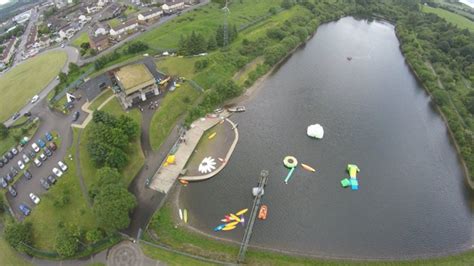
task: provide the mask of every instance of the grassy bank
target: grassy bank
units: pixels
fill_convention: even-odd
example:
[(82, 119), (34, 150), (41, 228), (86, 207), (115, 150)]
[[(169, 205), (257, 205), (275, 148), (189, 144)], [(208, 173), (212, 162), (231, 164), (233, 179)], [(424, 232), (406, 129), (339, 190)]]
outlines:
[(168, 136), (174, 127), (178, 119), (189, 110), (194, 102), (198, 99), (200, 92), (192, 88), (188, 83), (184, 83), (183, 85), (172, 92), (168, 92), (155, 113), (152, 119), (150, 127), (150, 139), (151, 145), (154, 150), (157, 150)]
[(83, 43), (89, 43), (89, 37), (87, 32), (82, 32), (72, 43), (72, 45), (78, 48), (80, 48), (80, 45)]
[(443, 18), (448, 22), (453, 24), (461, 28), (462, 29), (467, 29), (471, 31), (472, 32), (474, 32), (474, 22), (462, 16), (452, 12), (446, 10), (441, 8), (435, 8), (428, 6), (422, 6), (422, 11), (428, 13), (433, 13)]
[(65, 53), (56, 51), (47, 53), (34, 57), (15, 67), (4, 75), (0, 77), (0, 92), (2, 95), (0, 98), (0, 121), (4, 121), (26, 104), (33, 96), (39, 92), (52, 80), (57, 76), (66, 61), (67, 57)]
[(37, 122), (23, 126), (24, 127), (11, 129), (9, 131), (9, 135), (4, 139), (0, 140), (0, 154), (2, 155), (4, 154), (12, 148), (17, 146), (19, 144), (19, 140), (23, 137), (25, 136), (31, 139), (31, 138), (36, 132), (39, 126), (40, 121), (37, 121)]

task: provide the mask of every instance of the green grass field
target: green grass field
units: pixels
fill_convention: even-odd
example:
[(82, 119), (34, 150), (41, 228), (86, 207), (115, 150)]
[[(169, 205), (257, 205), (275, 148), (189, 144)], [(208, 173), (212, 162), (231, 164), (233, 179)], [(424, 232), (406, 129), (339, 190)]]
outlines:
[[(81, 137), (80, 150), (80, 158), (82, 173), (87, 187), (90, 188), (90, 186), (94, 184), (97, 170), (98, 170), (91, 159), (87, 150), (87, 140), (90, 130), (90, 126), (86, 126)], [(129, 165), (123, 169), (122, 174), (126, 184), (130, 183), (143, 165), (144, 161), (144, 156), (142, 151), (139, 136), (134, 142), (130, 143), (130, 152), (129, 156), (130, 160)], [(118, 116), (124, 114), (130, 117), (140, 125), (141, 125), (141, 114), (136, 108), (126, 113), (122, 109), (117, 99), (113, 99), (104, 106), (101, 110)]]
[[(153, 48), (177, 48), (180, 36), (189, 34), (193, 31), (201, 33), (208, 36), (216, 30), (218, 26), (223, 24), (224, 19), (224, 15), (219, 5), (212, 3), (203, 7), (184, 14), (178, 17), (158, 28), (145, 33), (136, 39), (147, 43)], [(233, 1), (229, 8), (231, 11), (228, 18), (229, 23), (237, 26), (238, 28), (268, 13), (270, 7), (280, 7), (280, 1), (268, 0), (261, 0), (257, 1), (251, 0), (244, 0), (240, 1)]]
[(121, 24), (122, 23), (121, 20), (118, 19), (118, 18), (114, 18), (108, 21), (107, 22), (108, 25), (112, 28), (117, 26)]
[(0, 98), (0, 121), (4, 121), (26, 104), (27, 104), (32, 97), (39, 92), (52, 80), (58, 75), (67, 58), (66, 53), (55, 51), (43, 54), (30, 59), (23, 63), (22, 63), (0, 77), (0, 93), (3, 95)]
[(89, 43), (89, 37), (87, 32), (82, 32), (72, 43), (72, 45), (79, 48), (82, 43)]
[(172, 75), (176, 76), (184, 77), (188, 79), (192, 79), (195, 75), (194, 64), (197, 61), (205, 57), (167, 57), (167, 58), (156, 60), (157, 69), (162, 72)]
[(194, 102), (198, 99), (200, 93), (185, 83), (183, 85), (172, 92), (170, 92), (166, 95), (152, 119), (150, 127), (150, 140), (153, 150), (157, 150), (171, 132), (179, 117), (189, 110)]
[(433, 7), (423, 5), (422, 7), (422, 11), (428, 13), (433, 13), (445, 19), (446, 21), (451, 23), (463, 29), (465, 28), (471, 31), (472, 32), (474, 32), (474, 22), (473, 22), (466, 18), (462, 16), (446, 10), (439, 8), (431, 8)]
[[(34, 247), (44, 250), (54, 250), (54, 244), (55, 234), (60, 223), (65, 224), (74, 224), (79, 226), (85, 230), (89, 230), (95, 228), (97, 224), (91, 209), (81, 191), (79, 178), (76, 174), (76, 167), (74, 160), (64, 159), (64, 162), (68, 165), (69, 169), (50, 190), (40, 196), (41, 200), (40, 204), (32, 209), (31, 215), (25, 220), (33, 222)], [(64, 206), (55, 206), (56, 203), (63, 194), (68, 194), (69, 202)], [(75, 155), (75, 144), (68, 151), (66, 156), (72, 155), (73, 159)], [(77, 143), (78, 129), (74, 129), (74, 143)]]
[(9, 245), (1, 236), (0, 238), (0, 265), (11, 266), (21, 266), (32, 265), (32, 264), (19, 257), (19, 256), (15, 250), (9, 246)]
[(110, 89), (106, 90), (108, 91), (102, 93), (99, 97), (95, 98), (89, 107), (89, 109), (93, 111), (97, 109), (101, 104), (111, 96), (113, 95), (113, 91)]

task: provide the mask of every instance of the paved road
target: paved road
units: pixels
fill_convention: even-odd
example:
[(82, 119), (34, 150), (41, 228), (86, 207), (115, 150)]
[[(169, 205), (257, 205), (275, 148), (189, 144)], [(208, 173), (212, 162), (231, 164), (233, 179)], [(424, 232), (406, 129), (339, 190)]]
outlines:
[[(61, 70), (63, 72), (67, 72), (69, 68), (68, 65), (72, 62), (77, 62), (78, 58), (79, 58), (79, 54), (76, 48), (70, 47), (67, 47), (63, 48), (57, 48), (47, 51), (65, 51), (67, 54), (67, 59)], [(59, 82), (55, 76), (52, 81), (39, 93), (40, 99), (45, 99), (49, 92), (53, 90), (56, 85), (60, 83)], [(40, 103), (38, 102), (33, 104), (29, 102), (19, 111), (21, 115), (22, 114), (23, 114), (30, 111), (36, 106)], [(14, 121), (10, 117), (8, 120), (3, 123), (8, 127), (12, 125)], [(48, 66), (43, 66), (46, 67)]]

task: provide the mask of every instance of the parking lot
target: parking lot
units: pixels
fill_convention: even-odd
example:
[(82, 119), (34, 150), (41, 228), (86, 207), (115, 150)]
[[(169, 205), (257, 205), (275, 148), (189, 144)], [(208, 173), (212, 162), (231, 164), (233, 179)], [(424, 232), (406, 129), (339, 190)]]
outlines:
[[(16, 197), (11, 196), (7, 189), (2, 189), (14, 214), (19, 220), (23, 220), (24, 215), (19, 208), (20, 203), (28, 206), (33, 213), (35, 210), (35, 205), (28, 195), (32, 192), (41, 199), (44, 194), (49, 192), (39, 183), (41, 178), (46, 178), (51, 175), (55, 176), (52, 171), (53, 168), (61, 169), (58, 165), (58, 161), (62, 161), (68, 166), (75, 162), (67, 155), (67, 150), (73, 142), (73, 135), (71, 127), (73, 115), (75, 111), (81, 112), (79, 119), (74, 123), (81, 123), (85, 119), (87, 114), (81, 111), (80, 108), (86, 100), (81, 99), (67, 115), (62, 114), (50, 111), (45, 100), (31, 111), (33, 116), (40, 117), (40, 126), (38, 130), (28, 143), (23, 147), (17, 146), (18, 154), (0, 169), (0, 177), (5, 177), (10, 171), (11, 167), (15, 167), (20, 172), (15, 179), (14, 187), (17, 193)], [(40, 137), (47, 145), (51, 142), (46, 140), (45, 132), (55, 132), (53, 141), (58, 145), (57, 149), (44, 161), (40, 167), (36, 166), (31, 158), (29, 163), (25, 164), (25, 170), (28, 169), (33, 177), (29, 180), (22, 174), (24, 170), (20, 170), (17, 162), (22, 159), (22, 155), (26, 153), (30, 154), (32, 150), (32, 144), (37, 142)], [(36, 154), (36, 158), (45, 151), (42, 149)], [(57, 182), (61, 182), (61, 178), (56, 178)]]

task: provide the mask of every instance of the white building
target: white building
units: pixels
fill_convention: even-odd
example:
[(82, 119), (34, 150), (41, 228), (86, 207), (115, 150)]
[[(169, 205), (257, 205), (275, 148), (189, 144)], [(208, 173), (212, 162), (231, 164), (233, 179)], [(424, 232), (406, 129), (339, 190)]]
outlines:
[(31, 16), (31, 10), (29, 10), (27, 11), (22, 13), (14, 17), (13, 20), (14, 21), (20, 24), (27, 22), (29, 20)]
[(185, 2), (181, 0), (169, 0), (161, 7), (164, 13), (172, 13), (185, 8)]
[(160, 8), (156, 8), (158, 9), (152, 9), (148, 11), (142, 12), (138, 14), (138, 21), (142, 23), (147, 22), (151, 20), (155, 20), (161, 18), (159, 17), (163, 14), (163, 10)]
[(65, 27), (62, 28), (58, 33), (60, 38), (63, 39), (69, 39), (74, 36), (74, 35), (79, 29), (79, 28), (72, 24), (70, 24)]
[(110, 29), (110, 35), (113, 37), (120, 37), (125, 34), (136, 29), (138, 26), (138, 22), (135, 20), (129, 20), (115, 27)]

